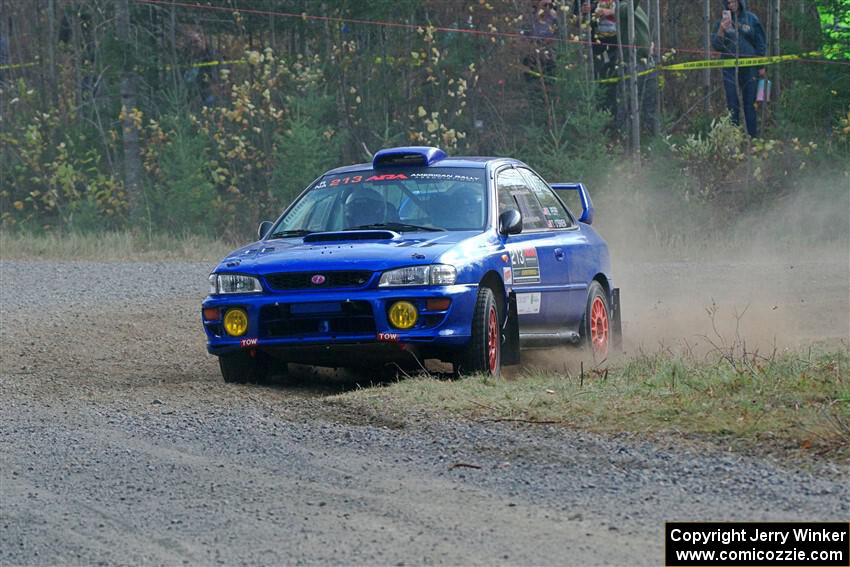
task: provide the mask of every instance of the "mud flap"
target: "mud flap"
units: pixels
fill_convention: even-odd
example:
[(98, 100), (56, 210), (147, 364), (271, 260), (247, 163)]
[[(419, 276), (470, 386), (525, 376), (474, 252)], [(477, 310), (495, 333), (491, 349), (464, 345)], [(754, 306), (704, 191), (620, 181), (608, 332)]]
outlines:
[(520, 364), (520, 352), (518, 314), (515, 291), (509, 294), (508, 307), (508, 311), (502, 334), (501, 364), (504, 366)]
[(612, 295), (612, 320), (611, 339), (612, 347), (617, 351), (622, 351), (622, 330), (621, 315), (620, 292), (620, 288), (614, 288)]

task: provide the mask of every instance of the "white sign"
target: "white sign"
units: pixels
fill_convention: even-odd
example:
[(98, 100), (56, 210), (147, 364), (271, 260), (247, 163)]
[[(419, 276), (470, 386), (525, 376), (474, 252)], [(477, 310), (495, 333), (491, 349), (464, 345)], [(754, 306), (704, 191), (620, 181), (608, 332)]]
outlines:
[(523, 293), (521, 294), (517, 294), (516, 298), (517, 304), (517, 311), (519, 315), (526, 314), (536, 314), (540, 312), (541, 304), (541, 293)]

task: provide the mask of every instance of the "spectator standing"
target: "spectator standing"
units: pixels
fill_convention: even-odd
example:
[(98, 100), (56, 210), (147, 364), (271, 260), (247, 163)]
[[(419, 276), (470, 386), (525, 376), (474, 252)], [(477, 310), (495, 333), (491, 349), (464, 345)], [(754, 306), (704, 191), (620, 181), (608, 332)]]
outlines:
[[(713, 25), (712, 40), (712, 47), (721, 54), (722, 59), (735, 59), (743, 57), (757, 57), (764, 56), (766, 52), (765, 34), (762, 25), (756, 15), (747, 10), (746, 0), (723, 0), (723, 16)], [(757, 73), (754, 67), (737, 67), (731, 68), (724, 68), (722, 72), (728, 109), (735, 124), (740, 124), (740, 110), (742, 104), (747, 133), (752, 137), (758, 137), (757, 115), (755, 106), (758, 78), (765, 76), (765, 68), (760, 68)], [(741, 98), (737, 91), (740, 86)]]
[(616, 0), (574, 0), (574, 10), (580, 19), (579, 28), (589, 25), (591, 29), (590, 40), (592, 44), (595, 74), (597, 78), (605, 79), (616, 76), (617, 54)]
[(215, 88), (218, 82), (219, 68), (217, 63), (218, 57), (217, 53), (209, 47), (201, 34), (197, 30), (189, 28), (186, 33), (183, 43), (184, 52), (187, 57), (188, 66), (183, 74), (189, 93), (199, 98), (201, 105), (210, 107), (216, 104)]
[(554, 45), (558, 37), (559, 30), (558, 19), (558, 14), (553, 5), (553, 0), (535, 0), (533, 4), (533, 13), (530, 30), (526, 30), (534, 39), (534, 54), (527, 56), (523, 59), (523, 64), (534, 72), (526, 75), (528, 79), (535, 79), (535, 73), (542, 73), (544, 76), (554, 74), (555, 70), (555, 62)]

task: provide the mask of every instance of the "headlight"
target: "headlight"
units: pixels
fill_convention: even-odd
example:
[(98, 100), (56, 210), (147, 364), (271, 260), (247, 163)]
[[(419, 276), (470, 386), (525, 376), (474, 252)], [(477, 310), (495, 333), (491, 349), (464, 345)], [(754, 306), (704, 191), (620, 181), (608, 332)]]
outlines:
[(453, 285), (456, 280), (456, 268), (450, 265), (436, 264), (435, 265), (415, 266), (393, 270), (383, 273), (379, 283), (379, 287), (405, 286), (434, 285)]
[(254, 277), (250, 276), (235, 274), (212, 274), (209, 276), (210, 290), (210, 294), (229, 294), (242, 293), (261, 292), (262, 288), (258, 279)]

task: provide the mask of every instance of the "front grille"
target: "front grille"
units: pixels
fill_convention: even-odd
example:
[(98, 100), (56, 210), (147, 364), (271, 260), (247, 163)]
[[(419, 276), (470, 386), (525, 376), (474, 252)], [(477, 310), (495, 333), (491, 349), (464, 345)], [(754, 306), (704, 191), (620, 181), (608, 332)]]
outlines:
[[(372, 276), (372, 272), (359, 270), (340, 271), (290, 272), (269, 274), (265, 277), (268, 284), (273, 290), (316, 289), (360, 288), (367, 284)], [(314, 276), (324, 276), (324, 282), (320, 284), (313, 283)]]
[(260, 326), (261, 336), (269, 338), (300, 336), (329, 336), (371, 334), (377, 332), (371, 305), (365, 301), (345, 301), (343, 302), (325, 302), (267, 305), (262, 308), (260, 314)]

